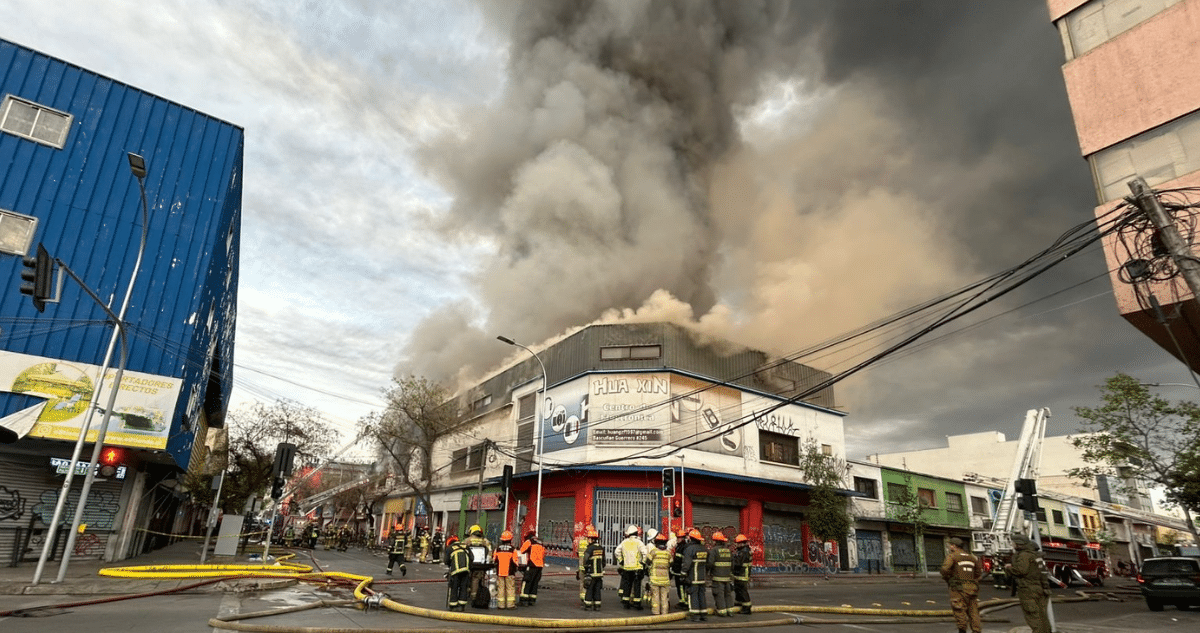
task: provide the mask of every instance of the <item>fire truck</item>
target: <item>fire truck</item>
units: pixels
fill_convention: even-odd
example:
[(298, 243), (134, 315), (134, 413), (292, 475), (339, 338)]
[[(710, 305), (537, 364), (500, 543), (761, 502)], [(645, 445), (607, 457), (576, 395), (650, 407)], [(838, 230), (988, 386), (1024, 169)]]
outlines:
[(1093, 586), (1102, 586), (1105, 578), (1110, 576), (1105, 552), (1100, 546), (1091, 544), (1084, 546), (1070, 543), (1042, 541), (1042, 556), (1050, 573), (1065, 586), (1069, 586), (1073, 581)]

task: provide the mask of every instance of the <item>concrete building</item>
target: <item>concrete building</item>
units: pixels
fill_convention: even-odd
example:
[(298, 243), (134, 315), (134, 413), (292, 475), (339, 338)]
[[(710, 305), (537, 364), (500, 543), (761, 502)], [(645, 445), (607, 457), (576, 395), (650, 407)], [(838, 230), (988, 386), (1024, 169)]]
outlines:
[[(109, 317), (77, 282), (65, 277), (56, 301), (39, 310), (19, 290), (24, 257), (36, 254), (39, 244), (78, 275), (82, 283), (118, 312), (128, 291), (128, 360), (113, 406), (99, 475), (83, 512), (88, 531), (76, 541), (73, 557), (120, 559), (144, 551), (191, 524), (174, 487), (188, 468), (203, 466), (208, 429), (223, 426), (232, 379), (238, 271), (243, 133), (237, 126), (20, 45), (0, 39), (0, 243), (8, 286), (0, 295), (0, 423), (21, 437), (15, 443), (0, 445), (0, 561), (37, 560), (80, 430), (93, 418), (82, 457), (89, 460), (121, 356)], [(81, 471), (69, 493), (62, 521), (70, 524), (85, 474)], [(139, 179), (131, 170), (130, 152), (145, 159), (146, 223)], [(111, 349), (110, 372), (98, 375)], [(61, 556), (64, 529), (52, 553)], [(144, 234), (144, 258), (137, 260)]]
[[(1111, 219), (1110, 213), (1130, 191), (1126, 183), (1139, 174), (1157, 191), (1200, 186), (1200, 0), (1047, 0), (1050, 18), (1061, 33), (1066, 58), (1063, 73), (1081, 150), (1095, 178), (1099, 206), (1094, 209), (1097, 219)], [(1103, 244), (1119, 311), (1128, 321), (1191, 368), (1200, 370), (1200, 310), (1152, 225), (1141, 224), (1107, 238)], [(1195, 211), (1181, 207), (1171, 212), (1189, 241)], [(1185, 206), (1200, 202), (1197, 192), (1176, 191), (1165, 199)], [(1169, 319), (1159, 319), (1152, 302), (1160, 304)]]
[[(843, 414), (833, 409), (832, 390), (816, 388), (830, 375), (812, 368), (702, 336), (668, 323), (591, 325), (537, 352), (549, 381), (544, 385), (542, 368), (530, 355), (463, 392), (459, 399), (463, 422), (459, 432), (436, 445), (433, 463), (451, 465), (439, 472), (428, 516), (417, 516), (416, 523), (445, 527), (448, 534), (461, 534), (469, 524), (479, 523), (493, 540), (506, 527), (524, 532), (536, 525), (552, 557), (574, 557), (573, 541), (588, 523), (596, 526), (606, 547), (615, 547), (627, 525), (674, 531), (684, 525), (747, 535), (757, 547), (762, 563), (778, 570), (848, 565), (847, 543), (816, 543), (804, 522), (810, 486), (800, 467), (801, 454), (809, 450), (844, 459)], [(544, 440), (540, 516), (536, 513), (539, 473), (536, 447), (539, 435)], [(498, 484), (505, 466), (514, 467), (512, 490), (507, 500)], [(674, 468), (675, 497), (663, 497), (663, 468)], [(389, 509), (404, 507), (391, 499)], [(543, 402), (536, 401), (545, 385)]]

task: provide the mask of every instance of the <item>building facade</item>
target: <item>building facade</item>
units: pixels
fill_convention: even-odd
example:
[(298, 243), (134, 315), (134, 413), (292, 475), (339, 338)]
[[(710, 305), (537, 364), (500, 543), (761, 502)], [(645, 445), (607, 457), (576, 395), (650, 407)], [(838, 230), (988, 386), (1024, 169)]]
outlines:
[[(0, 295), (0, 423), (21, 437), (15, 443), (0, 445), (0, 550), (19, 560), (37, 559), (79, 433), (91, 421), (81, 459), (90, 459), (115, 373), (124, 355), (126, 367), (111, 410), (101, 469), (85, 506), (86, 535), (78, 539), (72, 556), (120, 559), (152, 547), (191, 521), (179, 508), (181, 472), (203, 466), (208, 429), (222, 427), (231, 388), (241, 206), (243, 131), (234, 125), (15, 43), (0, 39), (0, 251), (7, 262), (8, 289)], [(79, 277), (77, 284), (57, 266), (56, 300), (40, 311), (18, 290), (24, 257), (34, 255), (40, 246)], [(113, 322), (81, 284), (118, 312), (129, 292), (124, 319), (128, 351), (114, 335)], [(70, 523), (84, 477), (79, 472), (61, 520)], [(145, 176), (135, 175), (129, 153), (144, 159)], [(110, 372), (99, 376), (108, 355)]]
[[(1094, 211), (1099, 221), (1112, 220), (1110, 213), (1130, 192), (1127, 182), (1139, 175), (1155, 190), (1177, 190), (1164, 199), (1183, 206), (1171, 212), (1188, 242), (1196, 214), (1186, 206), (1200, 202), (1200, 195), (1179, 189), (1200, 186), (1200, 0), (1047, 0), (1050, 18), (1062, 36), (1066, 60), (1063, 74), (1082, 154), (1094, 176), (1099, 204)], [(1106, 238), (1104, 248), (1119, 311), (1125, 319), (1194, 370), (1200, 367), (1200, 310), (1152, 225), (1118, 233)], [(1164, 319), (1156, 313), (1155, 302), (1165, 315), (1178, 318)]]
[[(845, 567), (847, 542), (817, 543), (805, 523), (810, 485), (799, 464), (806, 450), (844, 459), (843, 414), (833, 408), (832, 391), (821, 384), (830, 377), (822, 371), (700, 336), (671, 323), (591, 325), (537, 352), (546, 370), (530, 355), (461, 393), (462, 429), (435, 447), (433, 464), (449, 464), (438, 476), (428, 515), (414, 519), (461, 535), (470, 524), (480, 524), (494, 541), (502, 529), (538, 530), (552, 557), (574, 558), (574, 542), (586, 525), (595, 525), (606, 548), (616, 546), (628, 524), (661, 531), (695, 526), (705, 532), (745, 533), (753, 542), (761, 565), (780, 570)], [(674, 496), (664, 496), (664, 469), (673, 469)], [(500, 485), (505, 465), (514, 469), (508, 497)]]

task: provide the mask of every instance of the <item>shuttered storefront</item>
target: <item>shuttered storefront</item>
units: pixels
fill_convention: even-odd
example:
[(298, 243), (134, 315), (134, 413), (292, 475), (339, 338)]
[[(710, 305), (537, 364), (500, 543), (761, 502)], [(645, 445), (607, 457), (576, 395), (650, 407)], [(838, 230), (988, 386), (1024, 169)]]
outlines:
[(574, 557), (573, 547), (575, 516), (575, 497), (562, 497), (560, 498), (542, 498), (540, 510), (541, 514), (538, 520), (538, 533), (547, 552), (550, 556)]
[(764, 509), (762, 526), (764, 558), (767, 564), (777, 566), (800, 565), (804, 560), (803, 515), (798, 512), (786, 512), (779, 510)]
[(596, 492), (595, 516), (596, 522), (595, 526), (600, 534), (600, 544), (608, 551), (612, 551), (624, 537), (623, 533), (628, 525), (647, 527), (653, 527), (660, 524), (660, 509), (661, 505), (660, 490), (627, 490), (600, 490)]
[[(64, 475), (56, 475), (48, 456), (30, 456), (18, 454), (6, 454), (5, 469), (0, 469), (0, 564), (10, 564), (14, 561), (36, 561), (42, 553), (44, 525), (52, 519)], [(117, 533), (121, 506), (121, 493), (126, 480), (97, 478), (93, 483), (81, 522), (87, 525), (86, 531), (77, 537), (72, 559), (103, 559), (110, 535)], [(84, 477), (78, 473), (72, 480), (72, 488), (60, 518), (60, 525), (69, 526), (74, 517)], [(60, 529), (53, 558), (60, 559), (66, 530)], [(31, 520), (34, 530), (30, 532)]]
[[(733, 537), (742, 531), (740, 520), (741, 506), (737, 505), (706, 502), (700, 502), (698, 497), (693, 497), (689, 519), (691, 524), (707, 536), (716, 531), (722, 531), (732, 541)], [(745, 501), (740, 501), (743, 506)]]

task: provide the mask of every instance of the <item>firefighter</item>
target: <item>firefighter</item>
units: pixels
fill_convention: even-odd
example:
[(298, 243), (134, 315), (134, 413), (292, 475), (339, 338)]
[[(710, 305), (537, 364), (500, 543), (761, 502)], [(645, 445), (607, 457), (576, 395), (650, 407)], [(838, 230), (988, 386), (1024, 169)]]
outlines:
[(444, 543), (444, 537), (442, 528), (440, 526), (436, 528), (431, 540), (431, 552), (432, 560), (439, 561), (442, 559), (442, 551)]
[(722, 532), (718, 531), (712, 534), (713, 546), (709, 553), (708, 562), (708, 569), (714, 600), (714, 614), (720, 617), (732, 617), (732, 594), (731, 583), (732, 553), (728, 545), (728, 539)]
[(589, 543), (582, 557), (583, 563), (583, 572), (585, 576), (586, 593), (584, 600), (584, 610), (589, 610), (599, 611), (602, 603), (603, 579), (605, 562), (605, 555), (603, 547), (598, 542), (599, 536), (595, 528), (589, 526), (585, 535)]
[(430, 540), (429, 533), (427, 528), (421, 528), (421, 530), (418, 538), (420, 551), (418, 562), (425, 563), (430, 562)]
[(614, 553), (614, 562), (618, 567), (621, 579), (618, 591), (622, 605), (625, 609), (636, 608), (642, 610), (642, 594), (641, 577), (644, 570), (644, 564), (647, 552), (645, 546), (638, 537), (638, 527), (631, 524), (625, 530), (625, 538), (617, 547)]
[(748, 536), (739, 533), (735, 538), (735, 547), (733, 551), (732, 572), (735, 606), (740, 608), (738, 613), (750, 615), (752, 604), (749, 591), (749, 580), (752, 563), (752, 556)]
[(482, 528), (478, 525), (472, 525), (469, 529), (469, 536), (464, 542), (464, 546), (470, 550), (474, 550), (472, 556), (470, 582), (470, 596), (473, 601), (480, 588), (487, 585), (487, 571), (493, 567), (490, 563), (493, 550), (493, 544), (483, 536)]
[(688, 602), (689, 598), (687, 584), (682, 561), (685, 550), (687, 546), (687, 531), (681, 527), (676, 536), (676, 542), (672, 552), (671, 573), (674, 579), (678, 598), (678, 608), (683, 609), (688, 608)]
[(524, 562), (522, 591), (518, 602), (518, 606), (533, 606), (536, 602), (540, 580), (545, 563), (545, 549), (538, 538), (535, 532), (531, 531), (526, 534), (525, 540), (522, 544), (520, 549)]
[(670, 568), (673, 556), (667, 550), (667, 537), (665, 533), (657, 533), (653, 539), (654, 549), (649, 552), (647, 562), (651, 599), (652, 614), (659, 615), (668, 613), (670, 609), (670, 595), (671, 575)]
[(513, 536), (511, 531), (505, 530), (501, 535), (499, 544), (496, 548), (493, 557), (497, 572), (497, 593), (496, 600), (498, 609), (516, 609), (516, 591), (517, 551), (512, 542)]
[(707, 578), (708, 551), (705, 546), (703, 537), (697, 529), (693, 528), (688, 533), (688, 542), (684, 550), (682, 562), (682, 567), (689, 590), (689, 599), (688, 606), (690, 621), (707, 621), (707, 612), (705, 590)]
[(471, 554), (453, 534), (446, 542), (446, 554), (444, 562), (450, 568), (447, 573), (448, 585), (447, 609), (451, 611), (465, 611), (469, 598), (469, 591)]
[(407, 542), (407, 535), (403, 530), (397, 529), (393, 531), (388, 553), (388, 565), (386, 569), (386, 574), (391, 575), (393, 572), (393, 568), (398, 562), (401, 575), (405, 576), (407, 572), (405, 554), (405, 546)]
[(588, 533), (595, 531), (594, 525), (588, 525), (585, 529), (580, 532), (576, 541), (576, 550), (577, 558), (579, 562), (577, 572), (577, 579), (579, 583), (579, 596), (581, 605), (587, 608), (586, 597), (586, 587), (585, 560), (584, 555), (589, 544)]

